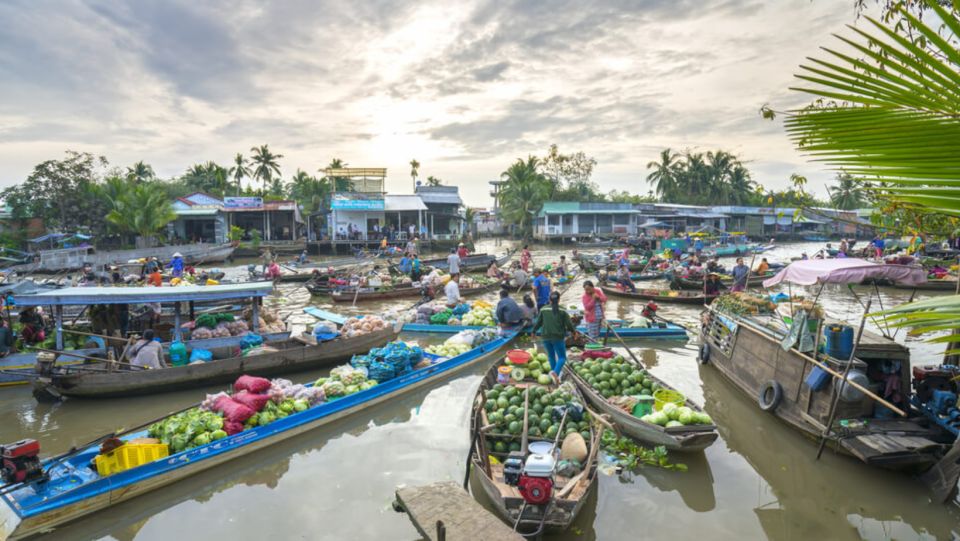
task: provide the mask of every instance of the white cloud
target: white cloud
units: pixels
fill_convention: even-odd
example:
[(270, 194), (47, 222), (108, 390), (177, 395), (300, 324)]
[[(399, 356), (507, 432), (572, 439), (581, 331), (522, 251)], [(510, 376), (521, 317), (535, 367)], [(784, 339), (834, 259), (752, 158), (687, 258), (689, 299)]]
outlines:
[(0, 4), (5, 27), (0, 43), (0, 186), (24, 179), (35, 164), (70, 149), (100, 152), (119, 166), (145, 159), (162, 175), (175, 176), (194, 163), (213, 160), (227, 165), (234, 154), (264, 143), (284, 155), (283, 172), (315, 171), (336, 156), (355, 166), (387, 166), (389, 190), (410, 190), (408, 161), (418, 158), (423, 176), (434, 175), (461, 186), (468, 201), (487, 205), (487, 184), (516, 159), (558, 142), (562, 151), (582, 150), (599, 158), (595, 178), (603, 188), (647, 192), (645, 165), (664, 147), (732, 150), (748, 161), (760, 182), (781, 188), (792, 171), (806, 174), (819, 191), (829, 174), (807, 163), (792, 149), (779, 124), (762, 121), (756, 111), (767, 101), (782, 107), (802, 103), (803, 98), (787, 91), (797, 65), (855, 18), (849, 2), (770, 1), (525, 2), (286, 2), (281, 4), (192, 2), (110, 2), (73, 0), (53, 5), (26, 1)]

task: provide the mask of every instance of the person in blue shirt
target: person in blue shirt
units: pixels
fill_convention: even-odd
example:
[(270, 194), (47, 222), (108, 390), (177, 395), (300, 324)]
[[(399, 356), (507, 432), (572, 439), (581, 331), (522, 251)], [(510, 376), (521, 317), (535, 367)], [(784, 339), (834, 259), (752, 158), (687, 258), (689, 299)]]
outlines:
[(171, 262), (166, 266), (172, 269), (171, 275), (174, 277), (179, 278), (183, 276), (184, 267), (184, 263), (182, 255), (178, 252), (174, 253)]
[(703, 239), (697, 238), (695, 242), (694, 243), (694, 247), (696, 255), (700, 255), (704, 247), (704, 244), (702, 240)]
[(412, 270), (412, 263), (410, 259), (405, 252), (399, 263), (398, 268), (402, 274), (410, 274)]
[(537, 274), (532, 283), (532, 288), (535, 294), (537, 306), (538, 309), (549, 303), (551, 288), (551, 282), (542, 268), (537, 268)]
[(412, 257), (411, 266), (411, 279), (415, 282), (419, 282), (422, 272), (421, 260), (415, 252)]

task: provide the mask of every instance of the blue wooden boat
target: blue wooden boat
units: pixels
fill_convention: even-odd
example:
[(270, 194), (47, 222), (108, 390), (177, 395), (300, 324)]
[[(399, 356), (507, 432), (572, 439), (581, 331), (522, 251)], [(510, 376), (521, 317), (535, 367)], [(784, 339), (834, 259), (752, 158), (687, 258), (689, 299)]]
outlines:
[[(648, 339), (654, 339), (671, 338), (684, 339), (688, 337), (686, 327), (668, 322), (658, 322), (649, 327), (622, 327), (626, 323), (622, 320), (608, 320), (615, 328), (618, 335), (623, 338)], [(403, 326), (403, 332), (411, 332), (447, 334), (454, 334), (466, 330), (480, 330), (491, 327), (472, 326), (417, 324), (408, 323)], [(601, 337), (606, 337), (608, 333), (612, 339), (613, 335), (605, 327), (601, 331)], [(579, 326), (578, 331), (584, 333), (588, 332), (586, 326)]]
[[(292, 414), (265, 426), (248, 429), (228, 437), (105, 477), (99, 475), (89, 464), (99, 452), (100, 440), (64, 457), (44, 460), (42, 466), (50, 478), (46, 481), (8, 485), (0, 489), (0, 540), (16, 539), (50, 531), (69, 522), (184, 479), (203, 471), (360, 411), (450, 377), (479, 362), (490, 359), (518, 336), (514, 333), (484, 344), (465, 353), (414, 371), (355, 394), (323, 403), (301, 412)], [(125, 441), (147, 436), (147, 430), (143, 428), (118, 436)]]

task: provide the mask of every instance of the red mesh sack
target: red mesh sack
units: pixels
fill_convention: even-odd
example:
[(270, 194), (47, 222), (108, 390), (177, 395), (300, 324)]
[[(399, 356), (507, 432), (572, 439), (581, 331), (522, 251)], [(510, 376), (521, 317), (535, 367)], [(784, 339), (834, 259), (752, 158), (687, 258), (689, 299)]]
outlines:
[(233, 435), (240, 432), (244, 431), (244, 424), (238, 422), (226, 421), (224, 424), (224, 431), (229, 435)]
[(261, 411), (270, 399), (270, 394), (255, 394), (248, 391), (241, 391), (231, 396), (234, 401), (245, 405), (257, 412)]
[(236, 381), (233, 386), (234, 391), (237, 392), (244, 390), (257, 394), (261, 394), (264, 393), (270, 389), (271, 385), (270, 381), (264, 378), (245, 375), (241, 375)]
[(254, 415), (256, 411), (250, 407), (244, 404), (235, 401), (231, 398), (227, 397), (221, 397), (215, 404), (214, 409), (224, 415), (225, 422), (232, 422), (241, 424)]

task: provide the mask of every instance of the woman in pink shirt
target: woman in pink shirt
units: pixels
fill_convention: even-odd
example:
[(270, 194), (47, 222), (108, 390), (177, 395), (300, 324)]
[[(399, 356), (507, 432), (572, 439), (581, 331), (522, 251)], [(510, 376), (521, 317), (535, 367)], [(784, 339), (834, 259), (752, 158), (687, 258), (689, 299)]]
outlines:
[(595, 287), (591, 281), (588, 280), (583, 283), (584, 290), (584, 294), (582, 298), (582, 302), (584, 309), (584, 319), (586, 322), (588, 336), (595, 341), (600, 338), (600, 328), (605, 318), (604, 314), (605, 306), (607, 299), (605, 295), (600, 289)]

